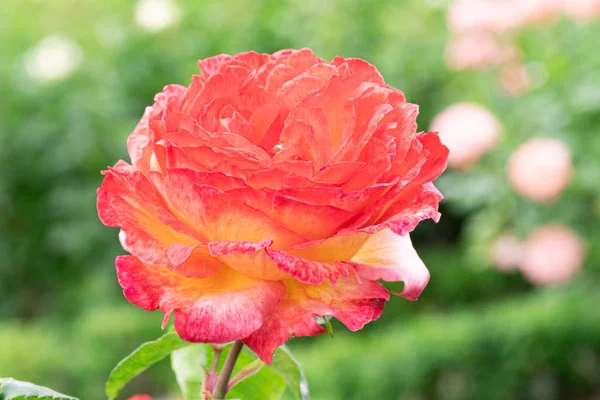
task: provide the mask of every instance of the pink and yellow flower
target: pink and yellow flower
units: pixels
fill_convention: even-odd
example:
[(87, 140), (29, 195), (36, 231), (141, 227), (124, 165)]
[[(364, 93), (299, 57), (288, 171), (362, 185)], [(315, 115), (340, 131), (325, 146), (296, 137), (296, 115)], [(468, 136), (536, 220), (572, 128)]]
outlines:
[(187, 341), (221, 343), (240, 339), (268, 363), (275, 349), (293, 336), (312, 336), (326, 332), (315, 320), (316, 316), (332, 315), (353, 331), (380, 317), (390, 292), (377, 280), (405, 282), (401, 296), (415, 301), (429, 281), (429, 272), (416, 253), (408, 235), (422, 219), (439, 219), (438, 204), (442, 197), (431, 182), (445, 169), (448, 152), (435, 133), (416, 133), (418, 106), (408, 103), (403, 93), (387, 85), (375, 67), (362, 60), (337, 57), (327, 63), (308, 49), (281, 51), (272, 55), (249, 52), (233, 56), (221, 55), (198, 62), (202, 75), (194, 76), (189, 86), (168, 85), (148, 109), (127, 141), (131, 164), (121, 160), (106, 172), (97, 200), (99, 216), (106, 225), (120, 227), (121, 246), (132, 255), (116, 258), (118, 279), (128, 300), (142, 309), (163, 311), (165, 325), (173, 313), (176, 332)]

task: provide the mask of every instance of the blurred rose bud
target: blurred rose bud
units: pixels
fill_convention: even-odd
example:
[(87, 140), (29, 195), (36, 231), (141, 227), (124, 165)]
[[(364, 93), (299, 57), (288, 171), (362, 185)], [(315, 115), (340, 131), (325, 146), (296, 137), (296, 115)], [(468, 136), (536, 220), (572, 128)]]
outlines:
[(600, 17), (600, 0), (562, 0), (562, 7), (564, 12), (568, 15), (574, 18), (580, 22), (588, 22), (599, 17)]
[(568, 282), (581, 267), (585, 257), (585, 250), (583, 240), (567, 226), (554, 224), (544, 226), (533, 232), (525, 244), (521, 264), (521, 269), (526, 279), (533, 284), (547, 286), (562, 284)]
[(508, 165), (508, 178), (515, 191), (520, 195), (540, 203), (550, 202), (556, 199), (569, 182), (573, 168), (569, 149), (564, 143), (558, 140), (545, 138), (534, 138), (521, 145), (511, 156)]
[(128, 400), (152, 400), (152, 397), (148, 395), (144, 395), (138, 394), (139, 395), (134, 395), (134, 396), (129, 398)]
[(445, 51), (445, 57), (446, 63), (451, 69), (458, 70), (476, 70), (500, 64), (511, 58), (515, 52), (511, 47), (501, 43), (498, 38), (491, 34), (483, 32), (472, 32), (453, 38), (448, 44)]
[(503, 67), (500, 74), (500, 85), (505, 93), (511, 96), (518, 96), (523, 94), (530, 90), (532, 86), (532, 79), (526, 67), (520, 64), (514, 63), (510, 63)]
[(56, 81), (64, 79), (70, 75), (78, 68), (81, 63), (82, 56), (80, 47), (74, 42), (68, 39), (57, 36), (48, 36), (39, 42), (28, 54), (25, 61), (25, 68), (28, 74), (33, 78), (39, 81), (45, 82)]
[(176, 3), (172, 0), (140, 0), (137, 4), (135, 10), (135, 22), (144, 29), (151, 32), (158, 32), (176, 24), (180, 18), (180, 11)]
[(518, 269), (522, 255), (523, 250), (523, 246), (520, 240), (514, 234), (504, 234), (496, 239), (492, 245), (491, 254), (491, 261), (497, 269), (503, 272), (509, 272)]
[(459, 169), (468, 169), (477, 163), (480, 158), (494, 147), (501, 136), (502, 126), (499, 120), (488, 109), (473, 103), (458, 103), (445, 109), (434, 118), (431, 125), (431, 130), (439, 132), (441, 141), (450, 149), (448, 164), (452, 167)]

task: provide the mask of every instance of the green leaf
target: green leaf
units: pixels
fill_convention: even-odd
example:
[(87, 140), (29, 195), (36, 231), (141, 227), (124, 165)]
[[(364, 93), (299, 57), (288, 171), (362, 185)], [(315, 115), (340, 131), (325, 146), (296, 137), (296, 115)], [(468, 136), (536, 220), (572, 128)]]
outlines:
[(174, 351), (171, 355), (171, 365), (185, 400), (201, 400), (201, 394), (202, 384), (205, 373), (203, 366), (207, 365), (208, 358), (207, 353), (212, 350), (210, 345), (196, 344)]
[(328, 318), (325, 318), (325, 328), (330, 337), (333, 338), (334, 336), (333, 326)]
[(47, 388), (29, 383), (15, 380), (11, 378), (2, 378), (0, 381), (0, 400), (52, 400), (50, 399), (59, 400), (79, 400), (74, 397), (69, 396), (59, 393)]
[(286, 386), (285, 380), (275, 371), (269, 368), (261, 368), (256, 374), (237, 383), (228, 393), (226, 397), (228, 399), (261, 400), (280, 400), (285, 392)]
[(163, 359), (176, 350), (177, 350), (192, 344), (183, 340), (173, 331), (169, 331), (157, 339), (143, 344), (135, 350), (118, 364), (111, 372), (107, 382), (105, 391), (109, 400), (114, 400), (124, 386), (132, 379), (140, 374), (154, 364)]
[(288, 387), (292, 392), (294, 396), (297, 400), (309, 400), (309, 394), (308, 383), (299, 363), (293, 356), (288, 348), (284, 345), (277, 349), (274, 354), (272, 363), (270, 368), (278, 373), (284, 380)]
[[(292, 355), (286, 346), (282, 346), (274, 353), (272, 365), (262, 368), (252, 376), (242, 380), (233, 387), (227, 394), (227, 399), (240, 398), (246, 400), (279, 400), (283, 398), (287, 387), (296, 400), (309, 400), (308, 385), (305, 377), (298, 362)], [(255, 367), (260, 364), (252, 351), (246, 350), (241, 353), (235, 368), (234, 372), (240, 373), (246, 369)]]
[(254, 375), (260, 371), (260, 369), (266, 364), (262, 360), (257, 359), (246, 365), (229, 381), (229, 390), (242, 381)]

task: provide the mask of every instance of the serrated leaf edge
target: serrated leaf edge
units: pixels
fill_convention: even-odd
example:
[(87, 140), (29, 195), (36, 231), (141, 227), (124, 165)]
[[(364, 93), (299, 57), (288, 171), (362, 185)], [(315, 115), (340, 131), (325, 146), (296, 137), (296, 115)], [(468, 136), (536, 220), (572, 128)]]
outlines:
[(21, 398), (26, 399), (37, 399), (42, 400), (46, 399), (67, 400), (80, 400), (72, 396), (67, 395), (57, 392), (52, 389), (29, 382), (17, 380), (13, 378), (0, 378), (0, 400), (5, 400), (5, 396), (2, 394), (3, 390), (4, 384), (8, 382), (12, 383), (13, 382), (19, 384), (19, 383), (31, 385), (38, 388), (48, 390), (57, 394), (60, 397), (52, 396), (53, 397), (46, 396), (42, 397), (31, 395), (25, 395), (12, 398), (17, 399)]

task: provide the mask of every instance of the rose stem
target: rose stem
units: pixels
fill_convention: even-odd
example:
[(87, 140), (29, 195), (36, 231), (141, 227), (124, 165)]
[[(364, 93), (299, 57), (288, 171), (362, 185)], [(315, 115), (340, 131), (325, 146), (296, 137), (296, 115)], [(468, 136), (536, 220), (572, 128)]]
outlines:
[(217, 384), (213, 393), (213, 398), (216, 400), (220, 400), (225, 399), (228, 389), (228, 384), (235, 364), (243, 346), (243, 343), (238, 340), (233, 343), (224, 365), (219, 375), (218, 379)]

